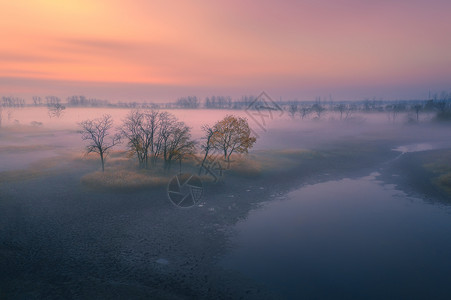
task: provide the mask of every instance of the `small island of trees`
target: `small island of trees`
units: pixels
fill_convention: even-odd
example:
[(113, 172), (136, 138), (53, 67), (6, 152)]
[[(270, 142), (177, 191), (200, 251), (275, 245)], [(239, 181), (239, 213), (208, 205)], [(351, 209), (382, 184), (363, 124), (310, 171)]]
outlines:
[(115, 128), (117, 133), (113, 134), (113, 121), (110, 115), (104, 115), (100, 118), (81, 122), (79, 124), (82, 140), (87, 141), (86, 154), (95, 153), (99, 155), (102, 171), (105, 172), (105, 160), (113, 147), (122, 144), (126, 147), (127, 157), (137, 159), (137, 170), (154, 170), (158, 169), (166, 173), (170, 170), (174, 161), (178, 161), (181, 166), (183, 160), (189, 161), (192, 166), (197, 166), (199, 175), (215, 162), (227, 169), (230, 168), (231, 158), (234, 154), (245, 154), (252, 148), (256, 141), (256, 137), (252, 136), (250, 128), (246, 118), (229, 115), (212, 125), (202, 125), (203, 135), (199, 141), (194, 140), (191, 135), (191, 128), (171, 113), (152, 109), (150, 110), (133, 110), (129, 112), (119, 127)]

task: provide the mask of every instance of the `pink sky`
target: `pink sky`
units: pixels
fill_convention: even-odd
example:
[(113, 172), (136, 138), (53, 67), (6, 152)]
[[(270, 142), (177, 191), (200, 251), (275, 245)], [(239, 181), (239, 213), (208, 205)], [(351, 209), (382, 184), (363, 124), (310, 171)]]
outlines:
[(241, 0), (221, 1), (195, 0), (191, 1), (109, 0), (34, 0), (8, 1), (0, 0), (0, 95), (12, 95), (28, 97), (32, 95), (56, 95), (62, 97), (77, 94), (113, 100), (169, 100), (186, 95), (232, 95), (257, 94), (264, 89), (275, 98), (309, 100), (319, 96), (338, 100), (371, 98), (396, 99), (425, 98), (431, 92), (451, 91), (451, 1), (400, 0), (396, 1), (336, 0), (281, 1), (271, 0), (251, 1)]

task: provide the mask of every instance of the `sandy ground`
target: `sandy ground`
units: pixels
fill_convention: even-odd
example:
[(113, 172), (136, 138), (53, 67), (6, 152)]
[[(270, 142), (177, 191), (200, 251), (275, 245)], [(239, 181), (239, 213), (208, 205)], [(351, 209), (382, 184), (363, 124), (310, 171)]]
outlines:
[(3, 179), (0, 185), (0, 290), (0, 299), (268, 299), (275, 298), (266, 289), (236, 272), (223, 270), (217, 263), (232, 246), (229, 241), (237, 221), (246, 218), (248, 212), (257, 206), (302, 185), (340, 178), (363, 176), (380, 169), (386, 181), (410, 188), (410, 192), (425, 195), (432, 199), (445, 201), (450, 198), (431, 185), (417, 185), (431, 176), (419, 167), (414, 153), (401, 156), (392, 150), (394, 144), (384, 139), (349, 140), (318, 148), (315, 154), (301, 159), (294, 157), (287, 167), (274, 168), (257, 176), (245, 176), (241, 174), (228, 174), (224, 181), (218, 184), (206, 183), (202, 205), (189, 209), (178, 209), (169, 202), (165, 187), (122, 192), (99, 191), (87, 187), (79, 181), (82, 176), (98, 169), (98, 165), (92, 161), (64, 161), (52, 167), (46, 172), (24, 177), (19, 174), (12, 180)]

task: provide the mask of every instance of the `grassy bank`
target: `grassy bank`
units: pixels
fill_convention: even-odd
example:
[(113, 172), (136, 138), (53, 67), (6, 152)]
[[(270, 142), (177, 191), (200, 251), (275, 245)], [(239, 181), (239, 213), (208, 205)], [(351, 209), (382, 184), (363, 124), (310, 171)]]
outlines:
[(451, 150), (441, 150), (439, 151), (433, 151), (427, 155), (426, 153), (423, 158), (423, 168), (433, 174), (431, 180), (433, 184), (444, 191), (449, 195), (451, 200)]

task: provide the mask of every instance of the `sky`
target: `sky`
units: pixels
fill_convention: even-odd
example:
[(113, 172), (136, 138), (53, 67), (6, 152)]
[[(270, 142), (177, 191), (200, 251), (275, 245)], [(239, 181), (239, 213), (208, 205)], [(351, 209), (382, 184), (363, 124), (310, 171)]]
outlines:
[(53, 95), (64, 97), (76, 94), (116, 101), (166, 101), (189, 95), (201, 97), (212, 95), (257, 95), (264, 90), (274, 99), (310, 100), (319, 97), (337, 100), (386, 99), (425, 99), (429, 92), (451, 91), (451, 0), (262, 0), (258, 1), (238, 0), (219, 1), (205, 0), (178, 1), (150, 0), (24, 0), (10, 1), (0, 0), (0, 95), (25, 97)]

